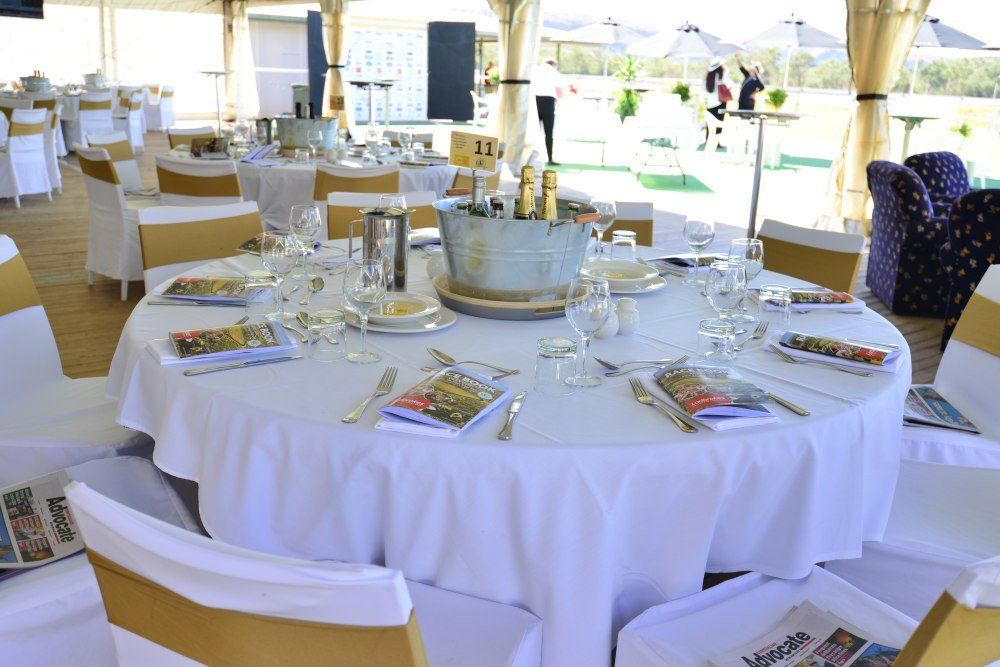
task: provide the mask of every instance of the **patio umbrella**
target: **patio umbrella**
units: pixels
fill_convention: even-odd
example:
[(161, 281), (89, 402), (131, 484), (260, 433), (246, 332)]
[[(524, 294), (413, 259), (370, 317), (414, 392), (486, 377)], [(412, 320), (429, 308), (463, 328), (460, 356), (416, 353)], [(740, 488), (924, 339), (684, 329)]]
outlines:
[(935, 17), (925, 16), (912, 46), (914, 57), (914, 63), (909, 90), (909, 94), (913, 94), (919, 67), (920, 48), (948, 48), (977, 50), (986, 47), (985, 43), (969, 35), (942, 23)]
[(728, 56), (742, 49), (739, 45), (723, 42), (718, 38), (689, 23), (685, 23), (672, 31), (665, 31), (632, 43), (625, 51), (631, 55), (664, 58), (682, 58), (684, 62), (683, 78), (687, 79), (687, 69), (688, 59), (708, 59)]
[(842, 40), (830, 34), (808, 25), (802, 19), (793, 15), (746, 42), (746, 45), (762, 48), (778, 47), (786, 50), (785, 66), (783, 87), (787, 88), (792, 51), (801, 48), (842, 48), (846, 45)]
[(621, 24), (610, 17), (601, 22), (584, 25), (566, 33), (560, 41), (584, 44), (593, 44), (600, 45), (604, 54), (604, 77), (608, 74), (608, 53), (606, 47), (618, 45), (626, 45), (643, 38), (644, 34), (632, 28)]

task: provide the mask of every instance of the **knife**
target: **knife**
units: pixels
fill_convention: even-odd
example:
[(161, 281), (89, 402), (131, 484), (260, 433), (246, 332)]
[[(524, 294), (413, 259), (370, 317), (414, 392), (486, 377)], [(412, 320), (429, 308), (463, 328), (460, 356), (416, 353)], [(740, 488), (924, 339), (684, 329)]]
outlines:
[(808, 410), (774, 394), (768, 391), (763, 392), (774, 401), (796, 414), (800, 416), (808, 416), (811, 414)]
[(148, 300), (146, 305), (187, 306), (202, 306), (225, 307), (244, 307), (247, 305), (242, 301), (238, 302), (216, 301), (184, 300)]
[(282, 362), (304, 358), (302, 354), (264, 359), (257, 359), (231, 363), (223, 365), (184, 370), (183, 374), (186, 376), (191, 376), (233, 369)]
[(507, 420), (504, 426), (497, 437), (501, 440), (510, 440), (512, 437), (512, 429), (516, 418), (523, 404), (526, 392), (522, 391), (515, 395), (508, 409)]

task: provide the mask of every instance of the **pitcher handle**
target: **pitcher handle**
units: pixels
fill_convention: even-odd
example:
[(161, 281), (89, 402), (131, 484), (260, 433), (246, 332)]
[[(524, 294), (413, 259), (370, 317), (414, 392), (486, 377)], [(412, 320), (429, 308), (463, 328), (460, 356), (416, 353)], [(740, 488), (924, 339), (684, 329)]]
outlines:
[(364, 221), (361, 219), (354, 219), (349, 222), (348, 247), (348, 255), (347, 259), (348, 265), (352, 259), (353, 255), (353, 243), (354, 233), (353, 235), (354, 224), (362, 222)]

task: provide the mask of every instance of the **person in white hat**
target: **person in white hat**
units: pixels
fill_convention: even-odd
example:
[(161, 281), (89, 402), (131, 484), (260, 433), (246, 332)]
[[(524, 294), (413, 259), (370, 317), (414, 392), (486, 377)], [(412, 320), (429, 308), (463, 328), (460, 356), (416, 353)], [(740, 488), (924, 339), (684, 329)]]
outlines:
[[(706, 110), (721, 123), (726, 102), (733, 99), (732, 91), (734, 87), (733, 82), (728, 78), (723, 60), (719, 57), (715, 57), (710, 62), (707, 69), (705, 82), (706, 100)], [(721, 131), (721, 125), (716, 128), (717, 132)]]

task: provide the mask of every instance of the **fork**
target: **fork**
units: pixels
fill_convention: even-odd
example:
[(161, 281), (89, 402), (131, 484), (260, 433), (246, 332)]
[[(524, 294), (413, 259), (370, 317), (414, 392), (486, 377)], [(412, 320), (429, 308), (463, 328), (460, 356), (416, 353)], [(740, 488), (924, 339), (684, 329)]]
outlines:
[(745, 345), (754, 340), (762, 338), (767, 330), (769, 324), (766, 320), (759, 323), (751, 335), (739, 345), (732, 348), (736, 352), (741, 352), (745, 346)]
[(629, 381), (633, 392), (637, 401), (644, 405), (654, 406), (670, 418), (679, 429), (687, 433), (696, 433), (698, 429), (683, 419), (667, 406), (653, 398), (646, 389), (640, 380), (636, 378), (630, 378)]
[(384, 396), (392, 390), (397, 374), (397, 367), (391, 366), (384, 372), (379, 381), (375, 390), (366, 398), (362, 402), (359, 406), (346, 416), (342, 418), (342, 422), (347, 423), (356, 423), (360, 418), (371, 401), (378, 397)]
[(810, 363), (829, 367), (844, 372), (860, 376), (869, 377), (873, 374), (871, 372), (844, 366), (820, 360), (802, 359), (796, 358), (789, 355), (773, 344), (768, 346), (780, 356), (784, 361), (795, 364), (806, 364)]
[[(660, 371), (664, 366), (662, 365), (648, 365), (634, 368), (619, 370), (605, 373), (605, 377), (616, 377), (639, 371), (655, 369)], [(690, 358), (689, 355), (684, 355), (672, 361), (668, 366), (674, 366), (685, 363)]]

